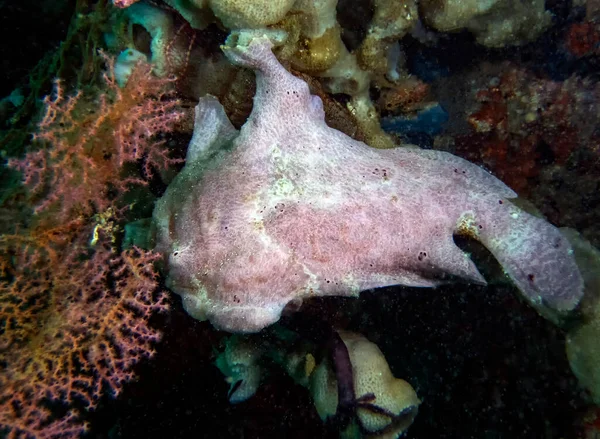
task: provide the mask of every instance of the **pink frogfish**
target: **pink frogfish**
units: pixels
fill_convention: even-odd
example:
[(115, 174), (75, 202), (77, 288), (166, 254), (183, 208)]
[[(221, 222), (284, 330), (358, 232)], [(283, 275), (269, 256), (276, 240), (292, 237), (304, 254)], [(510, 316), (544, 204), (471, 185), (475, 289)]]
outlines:
[(164, 253), (168, 287), (181, 296), (187, 312), (199, 320), (208, 320), (218, 329), (243, 333), (256, 332), (277, 321), (286, 306), (314, 296), (356, 296), (363, 290), (393, 285), (430, 288), (457, 279), (480, 284), (486, 283), (467, 253), (454, 244), (453, 234), (466, 234), (482, 243), (493, 255), (531, 305), (563, 313), (575, 308), (583, 294), (583, 284), (570, 245), (557, 228), (542, 219), (528, 214), (509, 201), (517, 196), (511, 189), (483, 169), (449, 153), (408, 147), (384, 150), (374, 149), (326, 125), (321, 99), (310, 94), (307, 84), (284, 69), (271, 50), (277, 35), (254, 31), (235, 31), (222, 47), (230, 62), (256, 71), (257, 90), (251, 115), (239, 132), (234, 129), (215, 97), (203, 97), (196, 108), (195, 127), (185, 166), (156, 205), (153, 218), (157, 250)]

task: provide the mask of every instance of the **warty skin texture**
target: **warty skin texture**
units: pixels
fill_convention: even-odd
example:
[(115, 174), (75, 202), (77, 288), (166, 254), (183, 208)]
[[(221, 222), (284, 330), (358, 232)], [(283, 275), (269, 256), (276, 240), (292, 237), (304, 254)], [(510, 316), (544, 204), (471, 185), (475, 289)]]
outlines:
[(389, 150), (376, 150), (326, 126), (320, 98), (310, 95), (307, 84), (284, 70), (271, 51), (273, 36), (242, 31), (231, 34), (223, 50), (233, 63), (256, 70), (257, 86), (253, 112), (238, 135), (227, 119), (220, 104), (212, 97), (202, 98), (196, 110), (196, 126), (186, 165), (157, 204), (153, 215), (158, 249), (165, 254), (168, 286), (182, 297), (185, 308), (194, 318), (211, 321), (215, 327), (232, 332), (255, 332), (277, 321), (286, 305), (313, 296), (357, 296), (361, 290), (391, 285), (433, 287), (459, 277), (469, 282), (486, 283), (468, 256), (453, 243), (453, 233), (465, 233), (480, 241), (498, 260), (529, 302), (540, 310), (567, 311), (575, 307), (583, 293), (583, 284), (567, 241), (554, 226), (517, 208), (508, 200), (517, 194), (484, 170), (451, 154), (407, 147)]

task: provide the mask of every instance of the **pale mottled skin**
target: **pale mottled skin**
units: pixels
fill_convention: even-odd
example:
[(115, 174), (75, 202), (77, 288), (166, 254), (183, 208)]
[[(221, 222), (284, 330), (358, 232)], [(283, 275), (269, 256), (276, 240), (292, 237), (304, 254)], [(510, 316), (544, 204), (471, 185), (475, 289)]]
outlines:
[(231, 62), (254, 69), (257, 74), (257, 91), (251, 116), (237, 135), (215, 98), (203, 98), (197, 107), (196, 132), (189, 148), (187, 164), (157, 204), (154, 214), (158, 250), (165, 253), (169, 287), (183, 297), (184, 306), (193, 317), (209, 320), (218, 328), (234, 332), (255, 332), (277, 321), (285, 305), (308, 297), (327, 295), (354, 296), (364, 289), (397, 284), (430, 288), (457, 277), (473, 282), (485, 282), (467, 255), (453, 244), (452, 234), (460, 231), (475, 237), (493, 253), (530, 303), (560, 311), (573, 309), (582, 295), (582, 282), (568, 243), (555, 227), (522, 211), (507, 200), (516, 196), (513, 191), (481, 168), (448, 153), (407, 148), (375, 150), (325, 125), (320, 98), (310, 95), (307, 84), (285, 71), (272, 53), (268, 37), (234, 32), (224, 49)]

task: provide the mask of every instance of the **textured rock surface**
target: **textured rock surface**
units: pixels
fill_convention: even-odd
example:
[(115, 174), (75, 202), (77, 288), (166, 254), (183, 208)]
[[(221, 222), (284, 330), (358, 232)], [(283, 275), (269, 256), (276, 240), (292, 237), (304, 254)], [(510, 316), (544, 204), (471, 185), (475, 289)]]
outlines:
[[(257, 86), (253, 112), (237, 137), (218, 102), (213, 98), (203, 98), (197, 108), (196, 133), (190, 144), (186, 166), (156, 206), (154, 217), (158, 250), (165, 253), (169, 288), (182, 296), (187, 312), (199, 319), (208, 319), (218, 328), (235, 332), (255, 332), (278, 320), (286, 304), (317, 295), (356, 296), (361, 290), (395, 284), (430, 287), (459, 278), (472, 282), (485, 282), (468, 256), (453, 243), (453, 233), (465, 233), (477, 239), (491, 251), (531, 304), (542, 310), (567, 311), (575, 307), (583, 292), (582, 282), (569, 245), (556, 228), (545, 221), (525, 213), (507, 200), (516, 196), (508, 187), (479, 167), (447, 153), (406, 148), (377, 151), (325, 125), (320, 98), (311, 95), (306, 84), (286, 71), (271, 52), (272, 41), (261, 33), (232, 33), (224, 49), (231, 62), (256, 70)], [(225, 134), (215, 144), (211, 129)]]
[(541, 0), (423, 0), (420, 4), (422, 18), (430, 27), (443, 32), (453, 32), (466, 29), (473, 33), (478, 43), (486, 46), (499, 48), (509, 45), (521, 45), (534, 40), (551, 24), (552, 14), (545, 9), (545, 2)]

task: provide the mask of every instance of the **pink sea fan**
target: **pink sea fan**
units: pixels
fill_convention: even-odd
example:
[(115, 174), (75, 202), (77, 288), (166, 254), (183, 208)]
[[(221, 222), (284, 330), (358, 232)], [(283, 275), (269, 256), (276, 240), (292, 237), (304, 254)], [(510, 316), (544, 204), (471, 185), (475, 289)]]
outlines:
[[(110, 204), (109, 190), (119, 193), (126, 192), (132, 183), (144, 184), (156, 169), (165, 169), (178, 161), (170, 156), (161, 136), (172, 131), (184, 115), (179, 109), (180, 103), (174, 96), (171, 88), (173, 80), (158, 78), (153, 75), (151, 65), (139, 62), (123, 89), (118, 86), (114, 76), (114, 59), (105, 56), (107, 67), (103, 86), (95, 96), (88, 96), (79, 91), (68, 97), (62, 83), (56, 80), (53, 95), (45, 98), (45, 111), (34, 137), (34, 149), (28, 152), (23, 159), (12, 160), (8, 163), (23, 173), (25, 183), (30, 190), (35, 213), (52, 212), (57, 220), (64, 222), (78, 214), (88, 214), (105, 210)], [(124, 165), (131, 162), (141, 164), (142, 175), (124, 175)]]
[[(79, 437), (87, 428), (75, 407), (92, 409), (105, 391), (117, 396), (124, 384), (134, 378), (133, 367), (142, 360), (154, 355), (154, 345), (160, 338), (160, 332), (148, 324), (152, 315), (169, 309), (166, 292), (160, 291), (153, 265), (158, 255), (135, 248), (117, 254), (103, 237), (91, 253), (81, 241), (54, 253), (53, 242), (30, 242), (26, 246), (20, 238), (3, 236), (1, 242), (15, 254), (12, 263), (2, 259), (3, 276), (0, 285), (0, 321), (4, 330), (0, 337), (0, 364), (4, 365), (0, 378), (0, 434), (5, 433), (11, 438), (64, 438)], [(54, 257), (60, 257), (60, 264)]]

